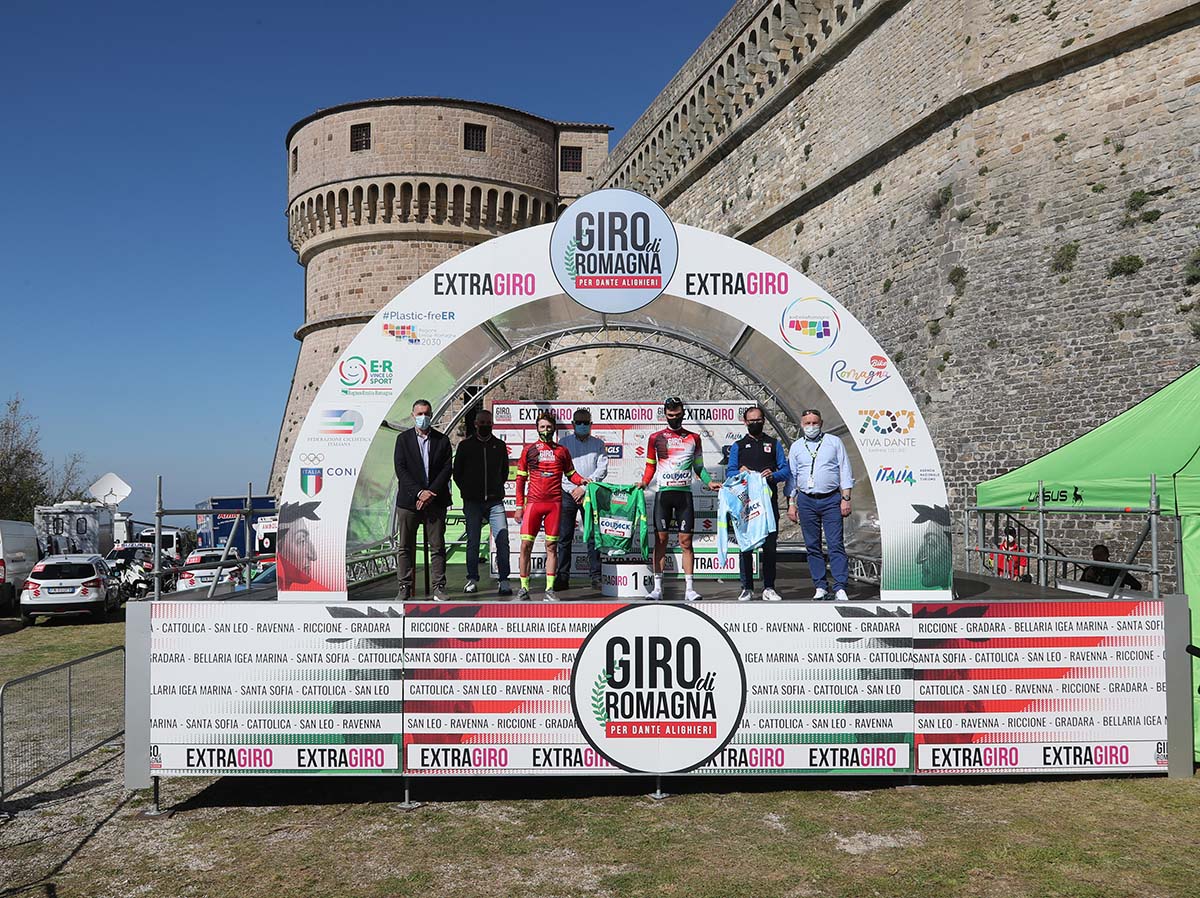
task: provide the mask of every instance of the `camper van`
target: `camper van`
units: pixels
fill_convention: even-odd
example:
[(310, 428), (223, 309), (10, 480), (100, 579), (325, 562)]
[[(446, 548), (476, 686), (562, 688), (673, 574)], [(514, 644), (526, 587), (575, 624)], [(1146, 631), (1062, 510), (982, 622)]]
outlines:
[(17, 598), (24, 587), (25, 581), (41, 557), (34, 526), (28, 522), (0, 521), (0, 612), (15, 609)]
[(44, 555), (73, 554), (98, 555), (102, 557), (113, 547), (113, 514), (111, 508), (98, 502), (71, 501), (47, 506), (37, 506), (34, 510), (34, 525)]
[[(161, 549), (164, 554), (178, 560), (182, 560), (182, 532), (173, 528), (163, 528), (161, 532)], [(155, 541), (155, 529), (151, 527), (140, 530), (136, 541), (153, 545)]]

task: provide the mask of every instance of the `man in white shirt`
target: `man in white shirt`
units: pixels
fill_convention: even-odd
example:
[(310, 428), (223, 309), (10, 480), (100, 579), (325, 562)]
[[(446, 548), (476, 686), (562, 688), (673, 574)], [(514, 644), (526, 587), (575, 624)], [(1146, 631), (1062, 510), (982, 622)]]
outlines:
[[(807, 409), (801, 415), (802, 435), (793, 444), (789, 452), (790, 473), (788, 518), (801, 525), (812, 579), (816, 589), (813, 599), (827, 599), (831, 592), (835, 601), (849, 601), (845, 588), (850, 572), (844, 544), (843, 519), (851, 513), (851, 494), (853, 479), (849, 458), (840, 439), (824, 432), (821, 414), (817, 409)], [(826, 550), (822, 551), (822, 531)], [(827, 580), (827, 574), (832, 576), (832, 585)]]
[[(605, 481), (608, 471), (608, 459), (604, 441), (591, 435), (591, 412), (585, 408), (579, 408), (573, 414), (573, 432), (560, 437), (559, 443), (570, 452), (576, 472), (588, 481)], [(570, 581), (572, 546), (578, 514), (586, 494), (586, 487), (578, 487), (563, 477), (562, 509), (557, 550), (557, 573), (554, 586), (555, 591), (569, 589)], [(587, 546), (589, 572), (592, 588), (599, 588), (601, 575), (600, 555), (593, 539)]]

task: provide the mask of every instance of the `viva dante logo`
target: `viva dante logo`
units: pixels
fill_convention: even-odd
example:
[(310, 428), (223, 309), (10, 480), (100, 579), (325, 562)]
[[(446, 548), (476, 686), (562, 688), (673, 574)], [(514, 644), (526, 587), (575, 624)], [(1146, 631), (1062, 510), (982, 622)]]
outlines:
[(819, 355), (831, 349), (835, 344), (840, 333), (840, 318), (830, 302), (813, 297), (797, 299), (789, 304), (782, 314), (780, 328), (785, 343), (801, 355)]
[(657, 774), (686, 772), (707, 763), (730, 741), (741, 723), (746, 697), (746, 679), (741, 657), (725, 631), (702, 612), (682, 605), (634, 605), (623, 607), (597, 624), (578, 651), (571, 679), (572, 707), (578, 726), (590, 745), (610, 762), (626, 771)]
[(302, 467), (300, 470), (300, 483), (301, 489), (305, 496), (312, 498), (319, 494), (323, 485), (323, 468), (319, 467)]
[(569, 206), (555, 224), (550, 241), (551, 267), (564, 292), (578, 303), (594, 311), (611, 314), (633, 311), (649, 303), (663, 292), (673, 275), (678, 259), (678, 238), (669, 217), (655, 202), (637, 192), (621, 189), (606, 189), (587, 194)]

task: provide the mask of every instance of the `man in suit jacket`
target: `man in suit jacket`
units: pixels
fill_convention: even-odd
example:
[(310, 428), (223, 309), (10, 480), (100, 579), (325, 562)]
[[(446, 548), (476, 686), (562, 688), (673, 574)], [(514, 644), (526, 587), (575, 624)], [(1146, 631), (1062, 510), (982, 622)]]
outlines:
[(394, 453), (394, 464), (398, 485), (396, 502), (397, 514), (399, 600), (410, 599), (414, 595), (416, 535), (418, 526), (424, 526), (425, 540), (429, 549), (431, 581), (434, 601), (446, 601), (446, 551), (445, 540), (446, 512), (451, 502), (452, 453), (449, 437), (431, 427), (432, 407), (428, 400), (418, 400), (412, 407), (415, 426), (397, 436)]

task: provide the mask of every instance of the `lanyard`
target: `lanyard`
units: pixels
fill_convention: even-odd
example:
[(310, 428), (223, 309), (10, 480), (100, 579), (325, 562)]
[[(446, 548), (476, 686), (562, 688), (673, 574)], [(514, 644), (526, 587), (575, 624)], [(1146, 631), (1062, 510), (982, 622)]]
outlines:
[(816, 450), (810, 450), (808, 447), (809, 440), (804, 439), (803, 444), (806, 451), (809, 452), (811, 460), (810, 469), (810, 481), (813, 478), (815, 470), (815, 463), (819, 453), (823, 440), (824, 434), (822, 434), (821, 438), (817, 441)]

